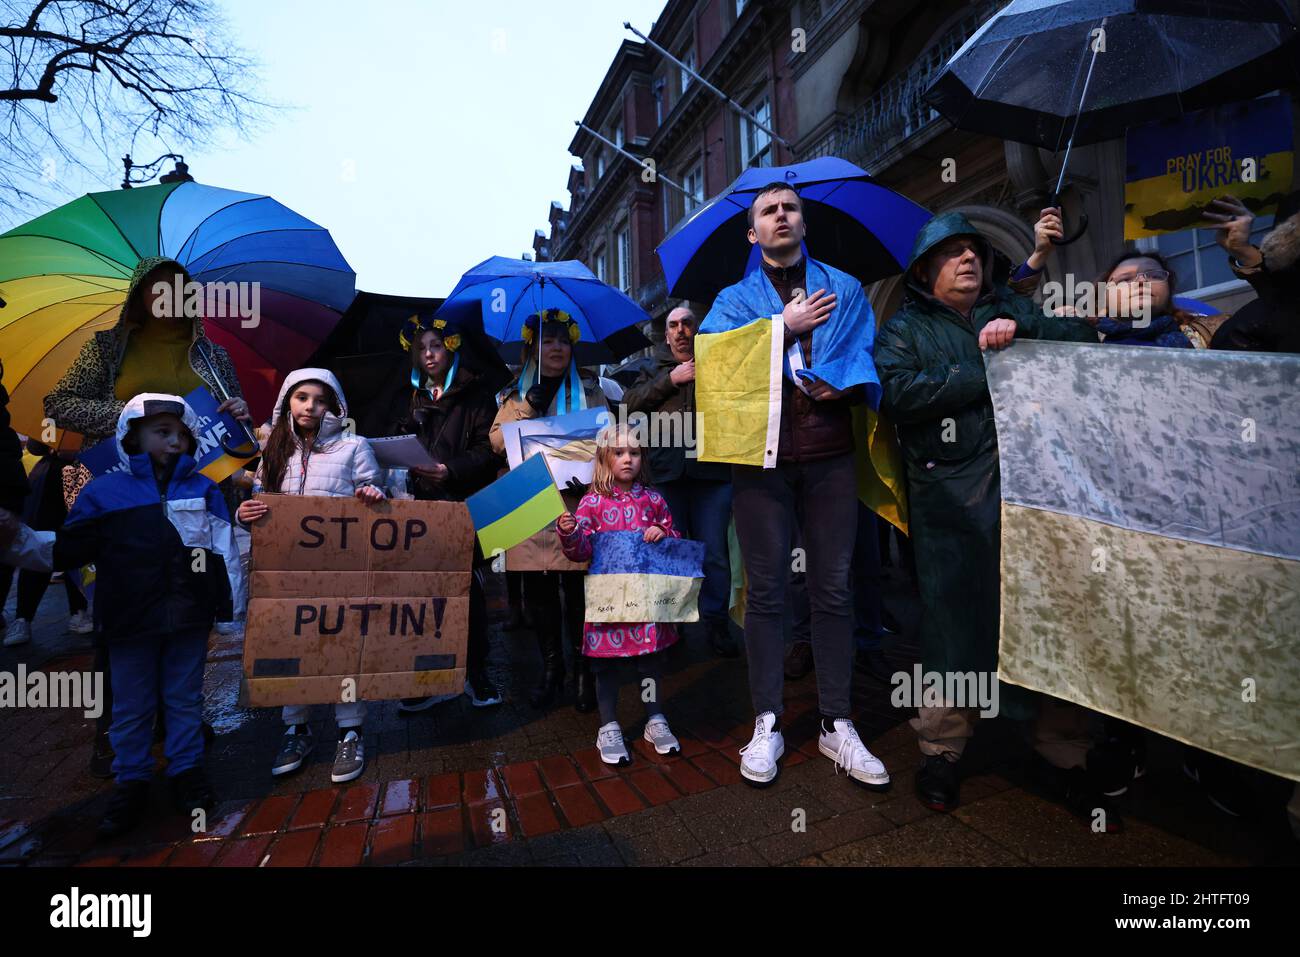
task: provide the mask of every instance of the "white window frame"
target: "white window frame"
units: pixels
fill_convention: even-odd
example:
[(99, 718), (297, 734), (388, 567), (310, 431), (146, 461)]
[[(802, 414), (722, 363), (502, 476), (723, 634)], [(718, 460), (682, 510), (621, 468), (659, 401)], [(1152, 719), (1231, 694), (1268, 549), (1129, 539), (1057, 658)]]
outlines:
[(615, 239), (616, 247), (616, 276), (619, 289), (625, 292), (630, 292), (632, 287), (631, 236), (630, 224), (624, 222), (617, 231)]
[[(695, 55), (695, 49), (693, 44), (678, 57), (691, 71), (698, 71)], [(693, 80), (691, 73), (686, 70), (678, 67), (680, 91), (683, 96), (686, 93)]]
[(704, 181), (702, 161), (697, 160), (685, 173), (682, 180), (682, 186), (686, 188), (691, 195), (684, 197), (684, 215), (688, 216), (704, 204)]
[[(764, 167), (772, 165), (773, 158), (772, 137), (745, 117), (739, 117), (739, 123), (741, 170), (755, 166)], [(765, 91), (750, 104), (745, 105), (746, 112), (770, 128), (772, 125), (770, 96)]]
[[(1228, 255), (1212, 239), (1207, 243), (1203, 239), (1213, 236), (1214, 231), (1199, 226), (1179, 232), (1191, 232), (1192, 259), (1195, 269), (1195, 276), (1178, 275), (1180, 285), (1193, 284), (1192, 288), (1180, 288), (1175, 295), (1199, 299), (1233, 292), (1249, 288), (1249, 282), (1235, 277), (1209, 285), (1204, 285), (1202, 259), (1204, 254), (1224, 256)], [(1187, 253), (1171, 253), (1161, 250), (1159, 244), (1160, 236), (1142, 238), (1135, 241), (1134, 246), (1141, 252), (1160, 252), (1167, 260)], [(1272, 222), (1265, 225), (1257, 225), (1252, 228), (1251, 236), (1256, 242), (1272, 228)]]
[(595, 267), (594, 271), (598, 279), (602, 282), (606, 282), (608, 272), (606, 247), (603, 245), (598, 248), (594, 254), (594, 263)]

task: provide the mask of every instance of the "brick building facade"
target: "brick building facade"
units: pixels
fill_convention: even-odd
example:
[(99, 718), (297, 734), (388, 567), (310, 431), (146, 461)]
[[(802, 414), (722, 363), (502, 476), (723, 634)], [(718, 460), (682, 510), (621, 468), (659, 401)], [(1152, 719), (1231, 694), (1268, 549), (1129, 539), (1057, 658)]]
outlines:
[[(1055, 183), (1061, 157), (1028, 146), (956, 130), (923, 102), (922, 94), (953, 53), (1003, 2), (990, 0), (669, 0), (649, 35), (790, 142), (790, 150), (773, 140), (647, 44), (629, 40), (619, 49), (583, 121), (692, 192), (690, 198), (643, 175), (644, 167), (618, 155), (581, 129), (569, 149), (581, 161), (570, 170), (568, 208), (552, 203), (548, 234), (538, 231), (533, 248), (540, 259), (579, 259), (643, 304), (658, 331), (670, 304), (654, 248), (686, 213), (722, 190), (748, 165), (781, 165), (827, 155), (840, 155), (933, 212), (960, 209), (1010, 258), (1020, 262), (1032, 250), (1032, 225)], [(1065, 202), (1068, 227), (1085, 211), (1092, 225), (1079, 243), (1057, 249), (1046, 278), (1092, 278), (1123, 244), (1124, 140), (1120, 139), (1073, 150)], [(1228, 310), (1250, 298), (1244, 282), (1213, 282), (1222, 255), (1202, 229), (1179, 266), (1181, 291)], [(879, 320), (892, 313), (902, 297), (901, 276), (875, 283), (868, 291)], [(1189, 231), (1160, 241), (1160, 248), (1186, 246)], [(945, 160), (956, 175), (944, 178)]]

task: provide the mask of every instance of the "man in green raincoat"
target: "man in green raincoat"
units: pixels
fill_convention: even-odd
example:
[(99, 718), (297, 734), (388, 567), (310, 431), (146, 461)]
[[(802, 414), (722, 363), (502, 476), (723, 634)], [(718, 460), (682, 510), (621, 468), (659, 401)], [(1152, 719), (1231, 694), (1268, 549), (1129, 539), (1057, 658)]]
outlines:
[[(943, 688), (986, 688), (998, 697), (980, 703), (943, 694), (941, 703), (926, 698), (914, 723), (925, 760), (916, 780), (920, 800), (933, 810), (952, 810), (958, 799), (958, 763), (981, 709), (1034, 720), (1035, 749), (1049, 767), (1059, 772), (1067, 798), (1096, 806), (1100, 796), (1085, 778), (1090, 713), (1071, 705), (994, 682), (999, 640), (1000, 471), (993, 408), (985, 377), (983, 350), (1006, 348), (1016, 337), (1097, 342), (1096, 334), (1081, 322), (1046, 315), (1023, 291), (1049, 248), (1050, 227), (1039, 221), (1037, 258), (1019, 269), (1011, 286), (993, 283), (992, 248), (963, 214), (951, 212), (936, 216), (919, 232), (906, 274), (907, 294), (901, 309), (881, 327), (874, 356), (882, 387), (881, 409), (895, 421), (907, 468), (910, 518), (922, 603), (922, 669), (946, 679)], [(958, 675), (972, 676), (965, 684), (952, 681)]]

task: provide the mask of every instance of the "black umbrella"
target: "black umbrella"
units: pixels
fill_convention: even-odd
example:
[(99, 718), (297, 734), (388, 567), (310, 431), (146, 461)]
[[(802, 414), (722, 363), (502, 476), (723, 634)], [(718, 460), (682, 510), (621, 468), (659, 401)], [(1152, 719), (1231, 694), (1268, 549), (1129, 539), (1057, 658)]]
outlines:
[[(1013, 0), (979, 29), (953, 56), (926, 93), (926, 99), (957, 127), (1066, 153), (1051, 205), (1058, 205), (1071, 147), (1119, 137), (1128, 127), (1258, 95), (1300, 79), (1300, 33), (1281, 0)], [(1087, 226), (1086, 215), (1076, 233), (1057, 244), (1075, 241)]]

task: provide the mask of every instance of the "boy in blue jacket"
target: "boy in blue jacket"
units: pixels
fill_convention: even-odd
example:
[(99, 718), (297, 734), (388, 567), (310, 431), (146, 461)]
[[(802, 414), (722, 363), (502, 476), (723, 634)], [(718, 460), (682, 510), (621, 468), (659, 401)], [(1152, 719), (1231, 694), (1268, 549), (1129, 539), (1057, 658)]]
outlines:
[(112, 723), (109, 735), (116, 757), (112, 766), (117, 784), (97, 833), (104, 838), (115, 836), (136, 827), (147, 809), (154, 762), (150, 753), (155, 715), (161, 702), (166, 730), (164, 749), (175, 802), (180, 810), (210, 809), (216, 801), (203, 769), (202, 700), (208, 634), (215, 620), (230, 620), (245, 598), (243, 574), (227, 506), (215, 483), (197, 471), (194, 457), (197, 416), (181, 397), (146, 392), (127, 402), (116, 429), (123, 468), (98, 477), (82, 490), (61, 531), (40, 533), (19, 525), (9, 512), (0, 517), (0, 554), (8, 562), (30, 569), (71, 569), (95, 563), (94, 618), (109, 648), (112, 689)]

